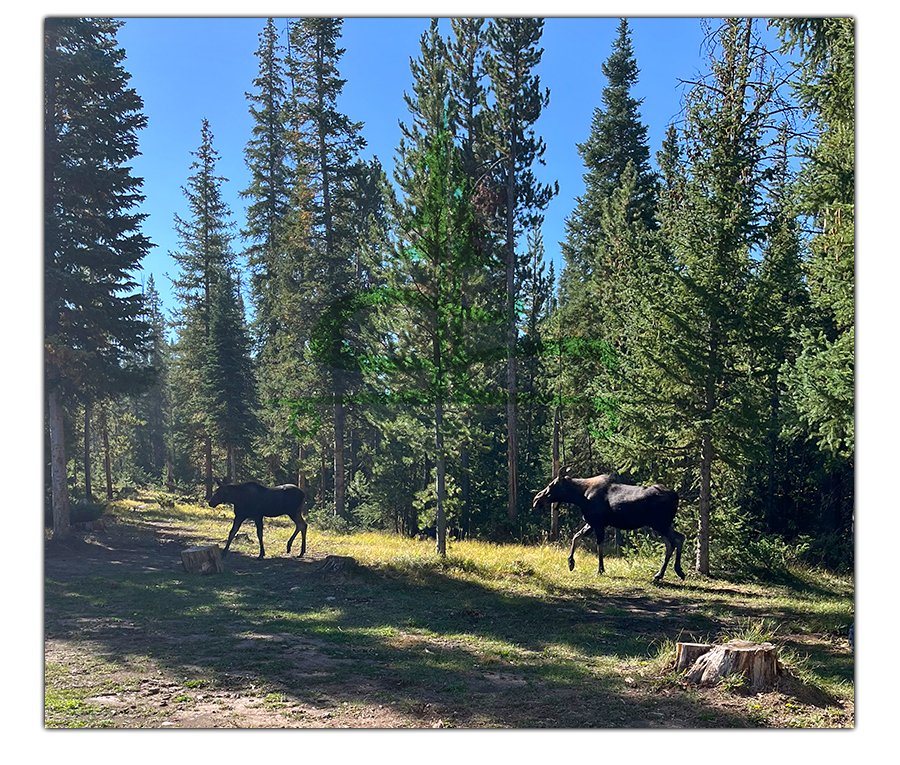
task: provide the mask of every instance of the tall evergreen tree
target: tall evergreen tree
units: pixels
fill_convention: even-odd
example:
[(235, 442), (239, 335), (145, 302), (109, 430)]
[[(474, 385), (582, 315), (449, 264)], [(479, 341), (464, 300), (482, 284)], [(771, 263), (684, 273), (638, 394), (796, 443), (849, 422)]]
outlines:
[(656, 300), (659, 329), (667, 337), (657, 354), (644, 355), (657, 368), (654, 389), (662, 394), (654, 418), (658, 432), (665, 422), (667, 451), (675, 463), (681, 460), (700, 465), (696, 570), (709, 573), (712, 507), (718, 496), (720, 516), (729, 510), (724, 484), (729, 473), (739, 473), (760, 443), (758, 413), (765, 408), (765, 393), (751, 367), (751, 342), (762, 333), (752, 303), (756, 252), (766, 233), (763, 191), (770, 167), (766, 130), (775, 106), (775, 84), (760, 71), (753, 19), (728, 19), (710, 37), (711, 76), (695, 84), (688, 94), (682, 142), (687, 156), (682, 176), (672, 147), (665, 154), (668, 193), (679, 195), (678, 206), (668, 201), (661, 207), (664, 251), (659, 262), (670, 264)]
[(314, 385), (303, 353), (313, 325), (314, 313), (309, 300), (312, 282), (310, 213), (309, 208), (312, 193), (308, 186), (307, 165), (300, 157), (303, 150), (296, 131), (297, 116), (294, 112), (284, 53), (274, 21), (269, 18), (260, 36), (258, 77), (254, 81), (254, 92), (247, 94), (254, 123), (252, 137), (244, 151), (252, 182), (240, 193), (248, 201), (246, 226), (241, 233), (249, 243), (247, 250), (254, 318), (252, 331), (261, 404), (260, 415), (262, 429), (255, 447), (267, 466), (270, 480), (280, 483), (297, 481), (306, 491), (306, 440), (298, 439), (292, 428), (293, 418), (288, 401), (297, 401)]
[(66, 536), (69, 524), (65, 450), (63, 431), (63, 401), (66, 396), (90, 389), (107, 392), (124, 391), (142, 378), (141, 365), (151, 330), (144, 318), (144, 303), (132, 274), (152, 244), (138, 229), (144, 216), (130, 211), (144, 198), (140, 192), (142, 180), (133, 176), (127, 163), (138, 154), (137, 131), (146, 125), (142, 100), (128, 84), (130, 77), (122, 65), (126, 53), (117, 44), (116, 33), (123, 23), (101, 18), (47, 18), (44, 29), (44, 228), (45, 259), (44, 298), (45, 372), (49, 434), (54, 538)]
[[(632, 249), (645, 232), (654, 231), (658, 192), (657, 176), (650, 168), (646, 126), (640, 122), (640, 102), (631, 95), (640, 75), (632, 48), (630, 28), (626, 19), (621, 19), (610, 55), (600, 68), (608, 81), (601, 94), (602, 106), (595, 107), (589, 137), (577, 147), (585, 165), (585, 189), (567, 223), (567, 238), (560, 246), (566, 263), (559, 283), (562, 300), (560, 319), (568, 336), (590, 341), (602, 338), (603, 346), (613, 354), (621, 352), (625, 338), (625, 327), (637, 305), (633, 292), (645, 269), (646, 247)], [(595, 435), (606, 431), (616, 417), (608, 408), (620, 396), (617, 369), (612, 369), (594, 351), (571, 359), (565, 369), (565, 389), (585, 393), (573, 405), (572, 417), (592, 420), (597, 428), (575, 428), (570, 460), (592, 470), (623, 468), (606, 444), (598, 443)]]
[(231, 211), (222, 197), (221, 186), (226, 179), (215, 174), (219, 155), (213, 145), (213, 135), (208, 122), (205, 118), (201, 125), (201, 142), (191, 166), (193, 172), (183, 190), (188, 202), (189, 218), (175, 217), (175, 227), (182, 247), (171, 255), (180, 268), (179, 276), (172, 281), (182, 305), (176, 323), (179, 333), (177, 345), (180, 373), (185, 383), (181, 404), (183, 424), (190, 426), (191, 439), (202, 444), (202, 474), (208, 496), (212, 495), (213, 477), (213, 448), (217, 422), (214, 413), (220, 402), (203, 394), (209, 389), (209, 379), (216, 374), (229, 374), (225, 368), (214, 368), (215, 359), (208, 351), (213, 335), (214, 306), (217, 298), (215, 292), (234, 267), (235, 255), (231, 247), (232, 233)]
[(853, 463), (854, 449), (855, 264), (855, 23), (853, 18), (821, 18), (776, 20), (786, 47), (797, 47), (801, 55), (801, 73), (796, 95), (807, 116), (814, 118), (819, 138), (806, 154), (798, 187), (800, 212), (811, 220), (814, 229), (804, 267), (810, 291), (812, 315), (802, 333), (802, 351), (794, 365), (785, 369), (785, 380), (792, 403), (808, 431), (825, 452)]
[(133, 403), (135, 411), (140, 421), (136, 431), (138, 443), (137, 454), (138, 465), (151, 480), (160, 480), (170, 455), (168, 447), (171, 433), (171, 407), (168, 371), (171, 363), (169, 346), (166, 338), (167, 325), (160, 296), (155, 287), (155, 282), (151, 274), (147, 282), (145, 295), (147, 312), (146, 319), (152, 330), (152, 339), (146, 363), (157, 372), (155, 382), (146, 392), (135, 397)]
[(488, 30), (490, 49), (485, 58), (485, 67), (489, 75), (494, 101), (491, 111), (491, 135), (499, 161), (497, 182), (503, 196), (502, 206), (505, 216), (504, 233), (506, 272), (506, 363), (508, 499), (508, 516), (510, 521), (516, 521), (519, 501), (517, 410), (516, 350), (518, 339), (516, 305), (518, 293), (519, 262), (516, 245), (519, 234), (532, 225), (559, 188), (538, 184), (532, 166), (540, 161), (545, 149), (543, 139), (535, 136), (533, 126), (549, 101), (549, 90), (541, 90), (539, 78), (534, 72), (542, 57), (543, 49), (538, 47), (543, 30), (543, 20), (532, 18), (499, 18), (493, 20)]
[[(301, 160), (309, 166), (310, 176), (313, 247), (318, 259), (314, 266), (317, 280), (314, 303), (321, 311), (339, 295), (355, 290), (352, 247), (358, 241), (350, 223), (352, 218), (354, 178), (359, 172), (358, 153), (366, 144), (360, 133), (363, 123), (355, 123), (337, 110), (337, 100), (346, 81), (339, 77), (338, 63), (345, 50), (338, 47), (343, 19), (322, 17), (301, 19), (291, 24), (288, 69), (293, 84)], [(346, 422), (345, 394), (357, 380), (349, 380), (342, 369), (330, 369), (328, 384), (333, 400), (334, 448), (334, 514), (346, 518), (345, 430)]]
[(238, 480), (236, 449), (249, 451), (256, 429), (256, 385), (250, 357), (250, 341), (245, 319), (244, 305), (240, 292), (240, 285), (231, 270), (217, 265), (214, 276), (210, 310), (209, 336), (204, 348), (200, 380), (200, 390), (208, 431), (214, 440), (225, 448), (227, 479), (233, 482)]
[(635, 192), (635, 213), (649, 230), (654, 228), (657, 188), (656, 177), (650, 166), (650, 153), (647, 138), (647, 128), (640, 120), (639, 108), (642, 102), (632, 96), (632, 91), (638, 81), (639, 72), (632, 48), (630, 28), (626, 19), (621, 19), (610, 57), (600, 66), (608, 84), (601, 93), (602, 107), (595, 107), (589, 137), (577, 147), (586, 169), (584, 176), (585, 193), (577, 199), (576, 207), (567, 223), (567, 239), (562, 248), (568, 269), (573, 270), (573, 277), (586, 277), (594, 271), (593, 258), (600, 226), (601, 204), (610, 197), (630, 161), (637, 176)]

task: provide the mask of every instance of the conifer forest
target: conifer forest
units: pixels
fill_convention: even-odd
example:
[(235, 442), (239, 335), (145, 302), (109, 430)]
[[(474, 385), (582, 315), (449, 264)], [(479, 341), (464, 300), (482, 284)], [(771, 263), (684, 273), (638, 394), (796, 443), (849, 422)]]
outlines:
[[(176, 305), (164, 306), (152, 278), (141, 287), (140, 266), (153, 244), (141, 229), (142, 180), (131, 173), (146, 118), (116, 34), (123, 22), (107, 18), (45, 19), (44, 177), (45, 521), (49, 535), (64, 537), (80, 504), (111, 499), (131, 486), (208, 499), (218, 480), (298, 485), (306, 494), (311, 526), (341, 531), (377, 529), (409, 536), (432, 527), (439, 554), (453, 537), (534, 543), (567, 539), (583, 522), (574, 508), (532, 509), (532, 499), (564, 466), (582, 478), (610, 472), (633, 484), (661, 483), (677, 491), (686, 565), (698, 572), (763, 568), (787, 557), (847, 572), (854, 565), (854, 20), (846, 18), (710, 19), (706, 23), (706, 71), (684, 84), (684, 109), (659, 146), (650, 146), (634, 89), (641, 75), (628, 20), (621, 20), (612, 47), (595, 51), (602, 93), (578, 150), (584, 164), (584, 189), (568, 214), (560, 268), (544, 249), (543, 213), (559, 189), (535, 176), (547, 145), (535, 126), (551, 95), (538, 76), (544, 20), (535, 18), (423, 20), (419, 53), (410, 63), (401, 139), (391, 160), (363, 159), (367, 115), (340, 113), (342, 18), (259, 19), (258, 76), (245, 86), (253, 127), (243, 152), (252, 182), (239, 191), (247, 206), (238, 219), (223, 198), (214, 126), (204, 121), (181, 189), (188, 211), (171, 221), (179, 241), (171, 270)], [(618, 532), (617, 544), (639, 547), (650, 532)], [(759, 31), (775, 29), (776, 50), (767, 50)]]

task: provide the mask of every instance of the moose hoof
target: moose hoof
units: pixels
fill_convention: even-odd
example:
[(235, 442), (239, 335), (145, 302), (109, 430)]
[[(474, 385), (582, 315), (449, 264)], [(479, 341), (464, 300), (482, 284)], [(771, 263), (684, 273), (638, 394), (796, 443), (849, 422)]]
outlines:
[(573, 571), (575, 566), (575, 562), (573, 558), (569, 558), (571, 559), (568, 559), (568, 567), (570, 571)]

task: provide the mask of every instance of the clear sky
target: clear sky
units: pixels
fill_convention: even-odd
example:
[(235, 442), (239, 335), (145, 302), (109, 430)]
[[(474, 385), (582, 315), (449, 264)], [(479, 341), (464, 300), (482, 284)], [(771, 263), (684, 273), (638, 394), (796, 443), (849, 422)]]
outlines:
[[(145, 211), (149, 216), (143, 229), (156, 246), (144, 263), (144, 278), (152, 273), (167, 312), (175, 308), (168, 277), (178, 273), (169, 253), (179, 247), (172, 222), (175, 214), (188, 215), (183, 191), (200, 138), (201, 119), (208, 118), (220, 158), (219, 174), (229, 179), (222, 190), (239, 228), (244, 222), (244, 202), (237, 194), (250, 183), (244, 153), (252, 126), (246, 95), (258, 73), (258, 36), (265, 24), (265, 18), (127, 18), (117, 37), (127, 55), (125, 66), (132, 76), (131, 84), (143, 98), (149, 126), (139, 133), (141, 155), (133, 163), (135, 174), (144, 178)], [(546, 18), (542, 43), (545, 54), (536, 72), (551, 98), (535, 129), (546, 141), (545, 166), (536, 169), (542, 182), (558, 181), (560, 191), (545, 213), (544, 239), (547, 255), (560, 267), (559, 242), (565, 239), (565, 223), (582, 191), (584, 167), (576, 145), (588, 138), (592, 116), (607, 83), (600, 66), (609, 57), (619, 22), (619, 18)], [(365, 156), (378, 155), (390, 178), (400, 134), (398, 121), (410, 119), (402, 94), (411, 90), (410, 59), (419, 57), (421, 35), (427, 30), (429, 18), (346, 18), (343, 28), (340, 74), (347, 81), (337, 107), (352, 120), (364, 122)], [(642, 100), (642, 121), (648, 126), (651, 155), (654, 160), (668, 125), (679, 118), (684, 90), (679, 83), (706, 68), (701, 20), (697, 18), (630, 18), (633, 48), (640, 73), (634, 95)], [(278, 27), (284, 30), (287, 20), (279, 18)]]

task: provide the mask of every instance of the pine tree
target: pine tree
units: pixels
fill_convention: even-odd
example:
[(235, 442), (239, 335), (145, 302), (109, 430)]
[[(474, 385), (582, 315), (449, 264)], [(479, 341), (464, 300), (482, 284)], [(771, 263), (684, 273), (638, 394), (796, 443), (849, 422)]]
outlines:
[(667, 342), (644, 357), (655, 366), (659, 404), (654, 415), (655, 432), (665, 440), (671, 464), (699, 464), (699, 496), (696, 569), (703, 574), (709, 573), (712, 508), (717, 496), (719, 517), (734, 509), (724, 488), (727, 475), (739, 474), (760, 444), (758, 413), (766, 404), (764, 388), (757, 383), (750, 344), (763, 332), (751, 307), (756, 253), (766, 234), (763, 186), (770, 167), (765, 129), (777, 104), (774, 82), (760, 71), (752, 19), (727, 19), (711, 36), (711, 75), (695, 85), (688, 94), (682, 143), (686, 157), (683, 176), (671, 145), (665, 154), (666, 194), (678, 194), (678, 204), (669, 198), (661, 207), (663, 247), (659, 262), (669, 265), (656, 297), (659, 330)]
[(621, 19), (611, 55), (600, 67), (608, 83), (601, 95), (603, 106), (595, 108), (589, 138), (577, 147), (586, 169), (584, 176), (585, 192), (577, 201), (575, 210), (567, 222), (567, 240), (562, 249), (568, 268), (583, 279), (595, 272), (594, 254), (598, 236), (602, 202), (611, 197), (630, 161), (637, 176), (635, 195), (635, 213), (649, 230), (654, 228), (657, 191), (656, 177), (650, 166), (650, 154), (647, 139), (647, 127), (641, 123), (639, 111), (641, 103), (630, 94), (638, 81), (639, 71), (633, 52), (627, 19)]
[(135, 431), (138, 442), (137, 463), (149, 479), (160, 480), (169, 456), (169, 444), (171, 433), (171, 406), (168, 373), (171, 362), (169, 346), (166, 339), (167, 323), (164, 316), (162, 302), (151, 274), (147, 282), (145, 295), (147, 310), (146, 319), (152, 330), (152, 343), (145, 362), (157, 372), (155, 382), (146, 392), (135, 397), (133, 401), (134, 411), (141, 422)]
[[(321, 313), (337, 296), (355, 291), (352, 248), (358, 238), (351, 224), (354, 203), (354, 178), (359, 174), (358, 153), (366, 144), (360, 133), (363, 123), (355, 123), (337, 110), (337, 100), (346, 81), (339, 78), (338, 63), (344, 51), (336, 44), (341, 34), (342, 18), (302, 18), (291, 25), (288, 70), (292, 81), (301, 161), (308, 164), (311, 196), (308, 210), (312, 216), (313, 249), (318, 261), (310, 266), (316, 273), (315, 295), (312, 303)], [(334, 447), (334, 513), (346, 519), (345, 425), (346, 421), (345, 395), (358, 380), (350, 380), (342, 369), (330, 369), (328, 384), (333, 400)]]
[(250, 243), (246, 250), (250, 272), (250, 292), (254, 310), (252, 333), (261, 406), (259, 414), (262, 429), (255, 448), (266, 464), (270, 480), (279, 483), (296, 481), (305, 492), (307, 439), (298, 439), (292, 427), (294, 420), (290, 401), (299, 401), (314, 382), (303, 353), (315, 319), (311, 301), (311, 216), (309, 209), (312, 193), (308, 185), (307, 166), (301, 158), (293, 104), (282, 47), (274, 21), (269, 18), (260, 36), (258, 77), (254, 80), (255, 92), (247, 94), (255, 124), (245, 152), (252, 183), (240, 194), (249, 201), (243, 237)]
[(533, 73), (544, 51), (538, 47), (543, 29), (543, 19), (499, 18), (492, 21), (488, 31), (490, 49), (485, 58), (485, 67), (489, 75), (494, 101), (490, 114), (492, 139), (498, 159), (498, 188), (502, 190), (502, 206), (505, 216), (504, 232), (506, 271), (506, 331), (507, 369), (506, 380), (508, 495), (508, 519), (516, 521), (519, 499), (517, 412), (516, 349), (518, 340), (516, 306), (518, 291), (519, 262), (516, 251), (516, 242), (521, 231), (530, 227), (559, 188), (537, 183), (532, 166), (541, 159), (545, 149), (543, 139), (534, 136), (533, 126), (549, 101), (549, 90), (541, 91), (539, 77)]
[(854, 228), (855, 202), (855, 26), (853, 18), (776, 20), (786, 47), (797, 46), (802, 56), (800, 81), (796, 94), (807, 116), (813, 117), (820, 134), (817, 141), (806, 154), (798, 187), (800, 212), (811, 219), (815, 234), (810, 240), (804, 268), (810, 291), (812, 315), (802, 334), (802, 352), (793, 367), (784, 370), (791, 401), (804, 424), (822, 450), (853, 463), (854, 445), (855, 265)]
[(189, 442), (202, 443), (203, 475), (207, 496), (211, 496), (213, 483), (213, 443), (217, 422), (213, 414), (220, 402), (204, 394), (213, 375), (228, 374), (227, 370), (209, 366), (215, 362), (208, 350), (213, 334), (215, 291), (234, 266), (235, 256), (231, 247), (233, 227), (230, 210), (222, 198), (221, 186), (227, 179), (216, 175), (216, 166), (219, 156), (213, 145), (213, 135), (208, 122), (205, 118), (201, 125), (201, 142), (190, 168), (194, 171), (183, 190), (191, 213), (187, 219), (175, 215), (175, 226), (182, 248), (171, 255), (180, 267), (180, 274), (172, 283), (182, 305), (176, 323), (179, 334), (176, 350), (179, 358), (177, 376), (182, 382), (179, 417), (188, 429), (185, 433)]
[(615, 358), (623, 349), (626, 325), (633, 320), (629, 314), (637, 309), (635, 292), (646, 268), (647, 245), (637, 241), (656, 228), (658, 181), (650, 166), (646, 127), (640, 122), (640, 101), (631, 96), (639, 75), (627, 19), (621, 19), (610, 55), (600, 68), (608, 81), (601, 94), (602, 106), (595, 107), (589, 137), (577, 147), (585, 165), (585, 189), (567, 223), (567, 237), (561, 248), (566, 263), (560, 281), (562, 309), (560, 319), (568, 336), (581, 339), (587, 355), (572, 357), (565, 366), (565, 389), (581, 393), (570, 414), (577, 420), (590, 420), (593, 427), (575, 429), (570, 461), (593, 470), (624, 470), (620, 455), (606, 442), (617, 425), (616, 401), (620, 398), (621, 360)]
[[(471, 176), (479, 155), (478, 136), (472, 133), (472, 113), (453, 98), (451, 57), (435, 18), (420, 39), (421, 57), (412, 61), (413, 87), (405, 96), (412, 120), (401, 124), (402, 138), (398, 149), (395, 176), (402, 197), (393, 203), (392, 210), (397, 246), (386, 276), (390, 299), (380, 320), (384, 329), (382, 341), (393, 361), (382, 383), (390, 392), (389, 407), (399, 407), (398, 415), (411, 415), (431, 431), (434, 448), (426, 455), (429, 465), (424, 476), (430, 483), (418, 490), (414, 508), (434, 505), (436, 517), (436, 548), (445, 555), (447, 519), (471, 511), (468, 481), (471, 417), (485, 378), (476, 354), (483, 331), (485, 276), (495, 259), (483, 229), (484, 220), (473, 208), (476, 184)], [(463, 73), (455, 74), (458, 91), (477, 92), (472, 83), (463, 88)], [(467, 458), (448, 470), (456, 453)], [(392, 428), (385, 422), (381, 428), (387, 432)]]
[(142, 100), (128, 84), (129, 76), (122, 65), (125, 53), (116, 42), (116, 32), (123, 23), (101, 18), (47, 18), (44, 30), (44, 168), (45, 274), (44, 289), (45, 373), (48, 408), (54, 539), (68, 534), (69, 518), (63, 419), (63, 399), (79, 392), (118, 393), (140, 384), (144, 376), (141, 363), (151, 333), (143, 316), (145, 304), (132, 274), (152, 244), (138, 229), (143, 216), (130, 211), (144, 198), (140, 193), (142, 180), (133, 176), (127, 163), (138, 154), (137, 131), (146, 125)]

